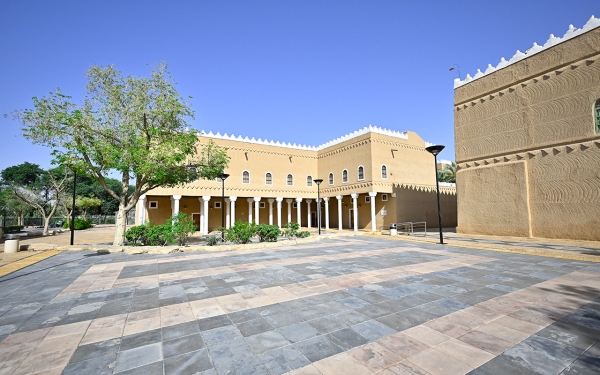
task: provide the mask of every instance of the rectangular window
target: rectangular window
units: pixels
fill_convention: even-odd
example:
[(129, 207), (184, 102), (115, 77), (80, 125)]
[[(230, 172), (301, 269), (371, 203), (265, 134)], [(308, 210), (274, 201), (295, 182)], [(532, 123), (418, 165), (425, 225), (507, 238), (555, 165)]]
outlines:
[(382, 201), (388, 201), (388, 195), (386, 194), (382, 194)]
[(158, 207), (158, 201), (149, 201), (149, 205), (148, 208), (151, 209), (157, 209)]
[(297, 204), (295, 201), (293, 204), (293, 208), (297, 208)]
[(596, 101), (595, 110), (595, 118), (596, 132), (599, 133), (600, 133), (600, 99), (597, 103)]
[(220, 209), (221, 207), (221, 202), (217, 201), (214, 203), (214, 208), (216, 209)]
[(365, 196), (365, 203), (370, 203), (371, 201), (371, 197), (369, 196)]
[(266, 206), (265, 202), (259, 202), (259, 208), (261, 208), (261, 209), (266, 207)]

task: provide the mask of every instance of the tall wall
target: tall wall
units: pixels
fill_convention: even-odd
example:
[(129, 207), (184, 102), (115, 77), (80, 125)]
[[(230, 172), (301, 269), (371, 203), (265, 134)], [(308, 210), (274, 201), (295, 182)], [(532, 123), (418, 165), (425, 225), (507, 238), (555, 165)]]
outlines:
[(458, 216), (458, 231), (464, 233), (600, 240), (600, 135), (596, 130), (593, 117), (594, 104), (600, 99), (600, 28), (599, 27), (455, 89), (455, 130), (457, 171)]

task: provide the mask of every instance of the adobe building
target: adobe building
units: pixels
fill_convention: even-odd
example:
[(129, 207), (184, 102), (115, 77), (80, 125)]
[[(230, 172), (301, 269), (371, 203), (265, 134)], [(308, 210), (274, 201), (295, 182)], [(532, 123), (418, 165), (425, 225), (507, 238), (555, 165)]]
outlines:
[[(290, 222), (299, 222), (303, 228), (317, 227), (317, 179), (323, 179), (320, 187), (322, 228), (334, 230), (348, 229), (378, 231), (392, 223), (409, 222), (426, 222), (428, 226), (438, 228), (434, 157), (425, 150), (426, 143), (414, 132), (399, 132), (370, 126), (317, 147), (296, 145), (210, 133), (201, 135), (199, 142), (204, 145), (211, 138), (216, 144), (227, 148), (231, 161), (225, 172), (230, 175), (225, 181), (225, 201), (221, 205), (222, 185), (220, 180), (201, 180), (175, 188), (156, 188), (140, 198), (136, 211), (137, 223), (148, 221), (161, 224), (180, 211), (192, 216), (200, 231), (206, 234), (220, 226), (224, 214), (227, 228), (237, 220), (283, 226)], [(441, 195), (443, 226), (456, 227), (456, 197), (454, 184), (441, 184)]]
[(562, 38), (552, 36), (542, 47), (536, 44), (524, 53), (518, 51), (508, 62), (503, 58), (496, 68), (490, 65), (485, 72), (479, 71), (472, 79), (469, 75), (464, 81), (456, 80), (454, 94), (456, 158), (457, 165), (458, 233), (591, 240), (600, 240), (600, 19), (592, 17), (582, 29), (571, 27)]

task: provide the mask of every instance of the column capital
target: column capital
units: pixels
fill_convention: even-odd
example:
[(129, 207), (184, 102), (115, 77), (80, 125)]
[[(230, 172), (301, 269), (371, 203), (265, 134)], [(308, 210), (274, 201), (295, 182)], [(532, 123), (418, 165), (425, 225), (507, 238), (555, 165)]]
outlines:
[(270, 198), (266, 200), (271, 204), (276, 200), (274, 198)]
[(277, 197), (275, 198), (277, 202), (282, 202), (284, 198), (282, 197)]
[(261, 197), (255, 197), (252, 199), (256, 202), (259, 202), (261, 199)]
[(236, 201), (238, 197), (236, 196), (230, 196), (229, 199), (231, 202), (235, 202)]
[(351, 194), (351, 197), (354, 199), (358, 198), (359, 194)]
[(139, 198), (139, 200), (145, 200), (147, 196), (145, 195), (141, 195)]
[(298, 203), (302, 202), (303, 198), (297, 198), (294, 200)]
[(286, 202), (289, 203), (291, 203), (295, 200), (293, 199), (288, 198), (287, 200), (286, 198)]
[(212, 196), (202, 196), (202, 200), (206, 202), (210, 201), (211, 197)]
[(306, 201), (305, 199), (306, 203), (310, 205), (311, 204), (313, 200), (311, 199), (306, 199)]
[(370, 192), (368, 193), (370, 197), (375, 197), (377, 194), (377, 192)]
[(225, 202), (229, 203), (230, 202), (230, 198), (225, 198), (225, 200), (224, 198)]
[(254, 198), (247, 198), (247, 200), (246, 198), (247, 202), (252, 203), (254, 200)]
[(342, 200), (343, 197), (340, 195), (339, 195), (335, 197), (339, 200)]
[(171, 197), (175, 200), (178, 200), (182, 198), (182, 195), (174, 195)]
[(324, 200), (322, 201), (329, 202), (330, 198), (331, 197), (323, 197), (322, 199)]

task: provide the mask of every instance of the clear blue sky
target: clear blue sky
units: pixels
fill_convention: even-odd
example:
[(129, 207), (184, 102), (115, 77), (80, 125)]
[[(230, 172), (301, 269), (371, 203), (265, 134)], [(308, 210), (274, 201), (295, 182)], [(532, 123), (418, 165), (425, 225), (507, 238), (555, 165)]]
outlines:
[[(555, 1), (550, 0), (460, 1), (74, 1), (7, 1), (0, 2), (0, 115), (32, 106), (31, 96), (42, 96), (59, 87), (65, 93), (79, 100), (85, 93), (85, 72), (91, 64), (115, 64), (125, 74), (147, 75), (150, 65), (166, 60), (182, 96), (192, 95), (197, 118), (190, 123), (196, 128), (304, 144), (317, 145), (371, 124), (400, 131), (413, 130), (429, 142), (445, 144), (447, 148), (439, 157), (453, 160), (453, 80), (457, 73), (447, 71), (454, 62), (460, 65), (462, 76), (498, 63), (501, 57), (510, 58), (517, 49), (526, 50), (534, 41), (543, 44), (551, 32), (561, 37), (571, 23), (580, 28), (592, 14), (600, 15), (599, 0)], [(10, 118), (0, 117), (0, 169), (27, 161), (49, 166), (51, 150), (32, 145), (20, 135), (20, 124)]]

